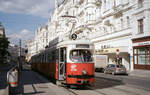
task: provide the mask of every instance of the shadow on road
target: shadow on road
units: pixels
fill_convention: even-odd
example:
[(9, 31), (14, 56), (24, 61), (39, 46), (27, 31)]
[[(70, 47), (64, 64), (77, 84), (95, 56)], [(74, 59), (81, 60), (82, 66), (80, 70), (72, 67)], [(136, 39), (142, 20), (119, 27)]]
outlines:
[(68, 89), (81, 90), (93, 90), (100, 89), (109, 88), (121, 85), (122, 85), (126, 84), (122, 82), (124, 81), (115, 79), (100, 77), (95, 77), (95, 85), (93, 86), (61, 86), (67, 88)]
[(122, 85), (126, 84), (121, 80), (113, 79), (101, 77), (96, 77), (95, 80), (95, 87), (94, 85), (93, 89), (102, 89), (116, 86)]
[(38, 89), (37, 90), (37, 86), (36, 88), (35, 85), (39, 84), (37, 85), (42, 84), (48, 83), (50, 82), (46, 80), (46, 81), (40, 78), (42, 77), (40, 76), (36, 73), (32, 71), (31, 70), (31, 69), (25, 67), (20, 73), (19, 81), (20, 79), (19, 84), (19, 86), (17, 88), (17, 94), (26, 95), (39, 94), (40, 95), (41, 93), (45, 93), (45, 92)]
[(14, 66), (10, 65), (2, 65), (4, 66), (0, 66), (0, 90), (5, 89), (7, 86), (7, 72)]
[(41, 87), (46, 86), (45, 84), (50, 82), (48, 80), (44, 80), (40, 75), (32, 71), (31, 70), (30, 66), (27, 66), (26, 64), (25, 69), (23, 66), (23, 70), (19, 72), (19, 77), (18, 86), (16, 87), (10, 87), (12, 86), (8, 85), (7, 80), (7, 72), (14, 66), (0, 67), (0, 90), (4, 90), (5, 89), (4, 95), (33, 95), (31, 94), (36, 95), (36, 94), (40, 95), (45, 93), (44, 89), (40, 88)]

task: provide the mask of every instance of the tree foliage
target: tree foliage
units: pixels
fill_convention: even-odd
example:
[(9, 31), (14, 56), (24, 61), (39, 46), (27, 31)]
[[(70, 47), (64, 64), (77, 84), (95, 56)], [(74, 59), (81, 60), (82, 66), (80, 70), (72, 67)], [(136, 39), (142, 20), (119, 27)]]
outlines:
[(8, 38), (7, 38), (4, 36), (0, 35), (0, 64), (2, 64), (6, 62), (7, 56), (9, 56), (8, 48), (9, 44)]

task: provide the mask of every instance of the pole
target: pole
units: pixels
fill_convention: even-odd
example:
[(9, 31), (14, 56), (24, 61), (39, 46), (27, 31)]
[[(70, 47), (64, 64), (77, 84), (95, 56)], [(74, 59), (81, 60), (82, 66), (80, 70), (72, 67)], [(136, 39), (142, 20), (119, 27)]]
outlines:
[(22, 66), (21, 57), (21, 39), (19, 39), (19, 70), (21, 71), (22, 70)]

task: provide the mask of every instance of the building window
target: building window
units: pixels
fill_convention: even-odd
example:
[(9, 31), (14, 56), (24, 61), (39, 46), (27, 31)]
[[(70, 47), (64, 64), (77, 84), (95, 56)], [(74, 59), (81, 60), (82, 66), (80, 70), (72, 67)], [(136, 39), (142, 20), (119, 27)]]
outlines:
[(73, 9), (73, 16), (75, 16), (75, 11)]
[(115, 5), (117, 6), (121, 5), (122, 1), (123, 0), (115, 0)]
[(72, 1), (73, 3), (74, 5), (74, 0)]
[(144, 7), (143, 6), (143, 1), (145, 0), (138, 0), (138, 8)]
[(123, 25), (123, 19), (121, 19), (121, 30), (122, 30), (124, 26)]
[(131, 26), (130, 25), (130, 19), (128, 15), (127, 17), (127, 27)]
[(145, 65), (150, 65), (150, 47), (141, 47), (139, 48), (135, 48), (134, 51), (134, 64)]
[(87, 5), (89, 1), (90, 0), (87, 0)]
[(103, 3), (103, 12), (107, 11), (106, 10), (106, 0), (104, 0)]
[(143, 19), (139, 19), (141, 20), (138, 20), (138, 31), (139, 35), (141, 33), (143, 33)]

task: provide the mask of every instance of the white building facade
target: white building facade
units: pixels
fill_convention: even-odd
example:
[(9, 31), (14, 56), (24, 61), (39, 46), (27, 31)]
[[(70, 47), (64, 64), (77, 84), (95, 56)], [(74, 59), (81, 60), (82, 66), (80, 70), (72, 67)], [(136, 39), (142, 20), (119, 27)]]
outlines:
[[(50, 42), (58, 37), (62, 36), (64, 40), (65, 38), (68, 39), (70, 35), (74, 33), (78, 35), (78, 39), (89, 39), (94, 43), (95, 47), (95, 54), (103, 55), (107, 55), (109, 59), (108, 60), (109, 64), (118, 62), (118, 63), (125, 65), (128, 70), (139, 69), (149, 69), (150, 63), (150, 47), (149, 49), (150, 33), (149, 29), (150, 21), (150, 9), (149, 4), (150, 6), (150, 1), (148, 0), (64, 0), (60, 6), (57, 6), (57, 0), (56, 1), (56, 7), (52, 14), (51, 15), (50, 19), (45, 28), (38, 29), (38, 31), (35, 38), (35, 47), (37, 51), (44, 50), (46, 46), (48, 46)], [(146, 47), (148, 53), (146, 53), (144, 58), (139, 61), (144, 60), (145, 64), (142, 66), (148, 66), (145, 68), (140, 68), (140, 63), (139, 63), (134, 60), (140, 60), (138, 59), (137, 58), (138, 54), (134, 54), (133, 50), (138, 43), (140, 39), (144, 38), (147, 42)], [(116, 54), (116, 52), (119, 52), (119, 55)], [(140, 56), (139, 58), (143, 57)], [(136, 64), (137, 66), (134, 65)]]
[(0, 36), (5, 36), (5, 30), (1, 23), (0, 24)]

